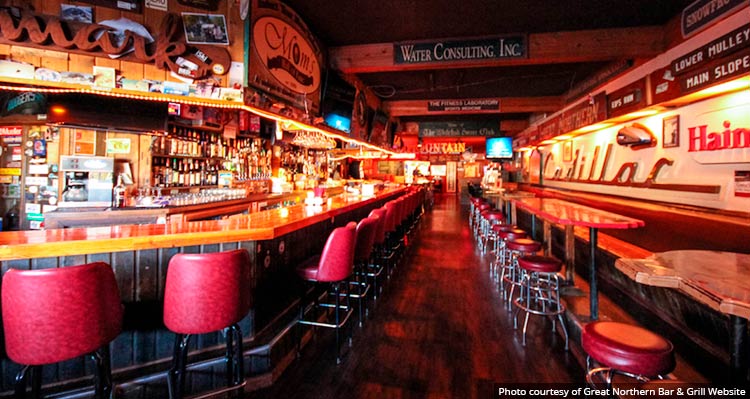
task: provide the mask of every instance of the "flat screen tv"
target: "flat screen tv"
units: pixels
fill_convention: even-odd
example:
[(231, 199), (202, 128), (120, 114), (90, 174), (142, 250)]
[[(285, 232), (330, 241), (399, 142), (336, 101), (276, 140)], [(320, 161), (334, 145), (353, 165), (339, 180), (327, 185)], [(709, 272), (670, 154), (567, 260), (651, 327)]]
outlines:
[(335, 72), (330, 72), (327, 76), (323, 91), (322, 90), (321, 114), (326, 124), (331, 127), (347, 133), (351, 133), (351, 122), (354, 100), (356, 91), (355, 87), (348, 83)]
[(510, 137), (487, 137), (486, 140), (486, 153), (485, 157), (488, 159), (510, 159), (513, 157), (512, 138)]
[(338, 130), (350, 133), (351, 129), (351, 118), (337, 113), (328, 113), (324, 118), (326, 124), (331, 127)]

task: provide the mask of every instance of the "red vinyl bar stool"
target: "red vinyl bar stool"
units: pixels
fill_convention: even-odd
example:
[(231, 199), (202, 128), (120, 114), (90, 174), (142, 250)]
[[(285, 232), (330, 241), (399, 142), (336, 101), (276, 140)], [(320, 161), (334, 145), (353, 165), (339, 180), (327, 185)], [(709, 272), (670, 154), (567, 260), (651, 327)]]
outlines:
[(490, 277), (496, 282), (498, 282), (499, 276), (498, 270), (503, 266), (505, 253), (505, 236), (500, 237), (500, 233), (518, 230), (524, 234), (524, 235), (517, 238), (521, 238), (525, 237), (525, 232), (519, 229), (515, 225), (503, 223), (499, 223), (491, 226), (491, 233), (494, 237), (494, 243), (492, 251), (491, 251), (494, 255), (490, 261)]
[(229, 390), (241, 388), (244, 384), (242, 333), (238, 324), (248, 313), (252, 304), (252, 275), (249, 253), (243, 249), (222, 252), (195, 254), (179, 253), (170, 258), (166, 277), (163, 318), (166, 327), (176, 334), (172, 366), (168, 373), (169, 398), (182, 398), (185, 390), (185, 378), (189, 340), (192, 335), (226, 330), (226, 377)]
[[(527, 238), (527, 233), (523, 230), (515, 227), (496, 232), (499, 243), (499, 249), (495, 254), (495, 259), (494, 263), (491, 262), (490, 267), (496, 282), (500, 284), (499, 287), (505, 301), (506, 300), (504, 283), (508, 281), (505, 278), (515, 272), (515, 266), (511, 255), (511, 251), (506, 244), (510, 241)], [(497, 272), (498, 268), (500, 271), (499, 276)]]
[[(661, 336), (641, 327), (618, 322), (602, 321), (595, 321), (584, 326), (581, 337), (582, 347), (587, 354), (587, 371), (586, 380), (588, 384), (595, 385), (598, 377), (603, 377), (607, 387), (611, 387), (613, 377), (617, 374), (623, 375), (645, 382), (656, 378), (661, 379), (675, 368), (675, 360), (672, 342)], [(594, 362), (601, 366), (594, 367)]]
[(27, 375), (31, 370), (32, 396), (38, 398), (41, 393), (42, 366), (64, 361), (86, 355), (91, 357), (95, 364), (94, 377), (95, 398), (109, 398), (112, 392), (111, 371), (109, 344), (121, 332), (123, 311), (118, 288), (112, 268), (102, 261), (83, 265), (41, 270), (8, 270), (2, 278), (2, 312), (6, 353), (11, 360), (24, 366), (15, 379), (15, 397), (25, 398)]
[(469, 225), (473, 232), (473, 228), (475, 221), (475, 212), (477, 207), (481, 204), (485, 202), (486, 202), (486, 200), (480, 197), (471, 197), (470, 200), (469, 224)]
[(368, 273), (368, 277), (372, 278), (374, 282), (373, 286), (374, 290), (373, 298), (376, 299), (382, 289), (382, 283), (379, 290), (377, 286), (377, 281), (385, 270), (387, 270), (389, 259), (387, 256), (386, 245), (386, 230), (385, 232), (387, 214), (385, 208), (376, 208), (370, 212), (369, 217), (377, 216), (378, 220), (376, 231), (374, 237), (374, 245), (372, 253), (372, 261)]
[(474, 234), (475, 238), (479, 238), (481, 235), (481, 229), (482, 225), (481, 220), (482, 220), (481, 213), (492, 209), (492, 205), (486, 202), (479, 204), (475, 209), (474, 226)]
[(565, 350), (568, 350), (568, 333), (563, 316), (565, 308), (561, 301), (559, 289), (560, 285), (558, 274), (562, 267), (562, 262), (554, 257), (531, 255), (517, 258), (518, 266), (522, 272), (521, 283), (521, 292), (518, 298), (513, 302), (517, 309), (514, 319), (514, 329), (516, 329), (518, 312), (523, 310), (525, 314), (522, 343), (526, 346), (526, 334), (530, 314), (551, 317), (553, 322), (552, 332), (555, 332), (555, 318), (559, 319), (565, 340)]
[[(330, 284), (335, 304), (328, 304), (318, 303), (316, 294), (312, 303), (306, 304), (304, 298), (300, 301), (298, 324), (331, 328), (335, 329), (336, 364), (340, 364), (340, 331), (346, 324), (352, 313), (352, 309), (349, 302), (349, 279), (353, 270), (354, 253), (357, 237), (356, 222), (350, 222), (344, 227), (334, 229), (329, 236), (322, 252), (319, 256), (315, 256), (302, 263), (297, 269), (297, 274), (304, 280), (314, 283), (325, 283)], [(307, 319), (305, 317), (310, 309), (317, 306), (333, 307), (334, 318), (333, 322), (320, 322), (317, 318)], [(342, 292), (342, 287), (346, 289), (347, 304), (342, 306), (340, 300)], [(298, 333), (298, 354), (300, 354), (302, 333)]]
[[(508, 300), (508, 310), (512, 310), (513, 296), (516, 287), (521, 285), (521, 276), (520, 269), (518, 265), (518, 258), (528, 255), (532, 255), (540, 251), (542, 246), (539, 242), (526, 238), (514, 238), (516, 239), (506, 238), (506, 250), (509, 252), (506, 256), (507, 268), (503, 269), (501, 284), (505, 283), (510, 287), (507, 298), (505, 298), (505, 288), (501, 287), (504, 299)], [(500, 234), (513, 234), (513, 232), (506, 232)]]
[(480, 213), (480, 230), (479, 243), (481, 252), (486, 253), (487, 248), (489, 241), (493, 241), (493, 245), (496, 239), (496, 235), (492, 231), (491, 227), (496, 224), (501, 224), (505, 223), (505, 217), (502, 211), (496, 210), (488, 210)]
[[(359, 327), (362, 327), (364, 318), (367, 312), (366, 305), (367, 296), (369, 292), (370, 286), (367, 280), (371, 261), (374, 244), (379, 222), (379, 216), (372, 216), (363, 219), (357, 224), (356, 231), (356, 240), (354, 256), (354, 273), (356, 278), (354, 282), (358, 289), (356, 293), (353, 293), (349, 296), (358, 299), (358, 305)], [(373, 287), (374, 290), (378, 289), (375, 281)]]

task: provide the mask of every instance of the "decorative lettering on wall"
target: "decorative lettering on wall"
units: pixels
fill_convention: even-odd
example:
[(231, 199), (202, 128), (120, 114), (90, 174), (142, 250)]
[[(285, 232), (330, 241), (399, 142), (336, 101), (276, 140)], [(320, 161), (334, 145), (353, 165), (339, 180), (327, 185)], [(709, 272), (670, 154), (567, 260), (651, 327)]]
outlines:
[[(122, 59), (133, 60), (143, 63), (152, 63), (158, 67), (194, 79), (205, 78), (211, 74), (222, 75), (228, 73), (231, 57), (226, 49), (214, 46), (189, 45), (180, 39), (182, 32), (179, 28), (179, 17), (168, 13), (162, 25), (163, 31), (156, 35), (157, 39), (154, 43), (147, 43), (145, 38), (130, 31), (124, 31), (125, 38), (120, 41), (110, 32), (111, 28), (97, 24), (85, 24), (76, 30), (65, 21), (61, 21), (55, 17), (39, 15), (23, 12), (20, 19), (14, 18), (8, 10), (0, 10), (0, 42), (32, 45), (45, 48), (54, 47), (61, 50), (91, 53), (100, 53), (104, 55), (121, 55), (132, 47), (133, 53), (124, 55)], [(187, 75), (175, 61), (179, 56), (199, 66)]]
[(725, 120), (722, 124), (724, 130), (720, 132), (708, 132), (708, 125), (701, 125), (688, 128), (689, 148), (687, 152), (713, 151), (729, 149), (750, 148), (750, 128), (732, 128), (730, 120)]
[[(663, 157), (657, 160), (652, 167), (646, 179), (642, 181), (635, 181), (636, 173), (640, 165), (636, 162), (625, 162), (620, 165), (613, 178), (605, 180), (605, 176), (609, 169), (609, 162), (613, 146), (610, 142), (607, 146), (604, 160), (599, 171), (599, 178), (594, 178), (594, 172), (597, 166), (597, 162), (600, 146), (595, 147), (594, 156), (589, 164), (584, 166), (585, 158), (581, 158), (582, 165), (577, 178), (574, 178), (578, 163), (579, 156), (577, 151), (571, 167), (565, 177), (562, 177), (562, 169), (558, 168), (551, 172), (547, 170), (552, 164), (554, 157), (552, 153), (548, 153), (545, 158), (544, 171), (545, 179), (553, 181), (560, 181), (617, 186), (700, 193), (715, 194), (720, 192), (721, 186), (715, 185), (675, 184), (657, 182), (659, 173), (667, 166), (672, 166), (675, 161), (671, 159)], [(590, 172), (587, 179), (582, 178), (582, 169), (587, 165)]]

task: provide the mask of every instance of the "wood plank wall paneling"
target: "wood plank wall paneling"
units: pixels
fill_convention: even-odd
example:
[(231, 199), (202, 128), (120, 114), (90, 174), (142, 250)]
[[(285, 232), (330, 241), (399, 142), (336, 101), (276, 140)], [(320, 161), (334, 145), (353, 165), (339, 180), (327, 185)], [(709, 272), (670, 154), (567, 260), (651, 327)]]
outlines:
[[(59, 71), (69, 71), (85, 73), (91, 73), (94, 65), (116, 68), (117, 73), (129, 79), (149, 79), (163, 81), (179, 81), (166, 71), (159, 69), (152, 64), (141, 64), (130, 61), (121, 61), (107, 57), (99, 57), (77, 54), (72, 54), (62, 51), (35, 49), (18, 45), (0, 45), (0, 55), (8, 56), (15, 61), (30, 63), (38, 67), (43, 67)], [(118, 19), (124, 17), (144, 25), (152, 33), (158, 32), (161, 28), (165, 12), (143, 7), (143, 14), (65, 0), (6, 0), (3, 4), (33, 11), (36, 13), (59, 16), (61, 4), (72, 4), (81, 6), (92, 7), (94, 22)], [(233, 61), (242, 62), (244, 50), (244, 22), (240, 19), (236, 0), (219, 0), (218, 10), (210, 13), (225, 14), (230, 44), (227, 49)], [(169, 0), (168, 12), (178, 15), (183, 12), (206, 12), (199, 9), (182, 5), (175, 0)], [(223, 87), (229, 82), (227, 75), (216, 77)]]

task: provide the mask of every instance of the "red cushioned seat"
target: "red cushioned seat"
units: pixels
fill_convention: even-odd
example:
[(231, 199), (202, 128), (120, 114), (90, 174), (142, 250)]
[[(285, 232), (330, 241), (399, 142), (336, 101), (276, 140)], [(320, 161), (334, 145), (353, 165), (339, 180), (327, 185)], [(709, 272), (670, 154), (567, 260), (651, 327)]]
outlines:
[(648, 330), (637, 326), (616, 322), (604, 322), (600, 321), (590, 323), (585, 326), (582, 333), (582, 347), (588, 355), (602, 365), (633, 374), (650, 377), (667, 374), (675, 368), (675, 361), (672, 343), (664, 338)]
[(521, 268), (530, 272), (551, 273), (555, 273), (561, 271), (562, 262), (554, 257), (550, 257), (534, 255), (528, 255), (518, 259), (518, 263)]
[(175, 334), (175, 344), (173, 352), (172, 366), (167, 374), (169, 398), (176, 399), (183, 397), (186, 384), (187, 357), (191, 335), (225, 330), (226, 342), (225, 360), (227, 381), (229, 386), (238, 388), (244, 379), (242, 342), (243, 336), (238, 323), (250, 312), (253, 297), (252, 286), (253, 275), (249, 252), (243, 248), (229, 251), (202, 253), (178, 253), (171, 258), (168, 265), (165, 287), (163, 320), (166, 327)]
[(40, 392), (42, 379), (33, 377), (42, 375), (41, 366), (70, 360), (96, 351), (94, 372), (95, 378), (95, 390), (97, 397), (109, 397), (111, 390), (109, 344), (121, 333), (123, 312), (117, 283), (111, 266), (101, 261), (82, 265), (38, 270), (25, 270), (9, 269), (2, 278), (2, 314), (6, 355), (13, 361), (25, 366), (18, 372), (15, 382), (17, 391), (26, 392), (27, 374), (31, 374), (32, 392)]
[(480, 212), (480, 213), (491, 209), (493, 207), (489, 204), (487, 203), (483, 203), (479, 205), (478, 208)]
[(493, 210), (489, 210), (481, 213), (481, 216), (487, 220), (504, 220), (504, 216), (502, 212), (501, 211)]
[(491, 229), (495, 232), (503, 232), (510, 231), (514, 229), (517, 229), (517, 226), (512, 224), (496, 224), (491, 227)]
[(513, 229), (506, 231), (501, 231), (497, 233), (499, 238), (506, 241), (513, 241), (521, 239), (526, 239), (527, 235), (525, 231), (520, 229)]
[(297, 275), (301, 278), (308, 281), (316, 281), (318, 273), (319, 268), (318, 267), (320, 256), (314, 256), (304, 261), (296, 270)]
[(520, 239), (511, 240), (506, 243), (507, 248), (510, 250), (523, 252), (527, 253), (538, 252), (541, 248), (541, 244), (538, 242), (530, 239), (522, 238), (518, 238)]

